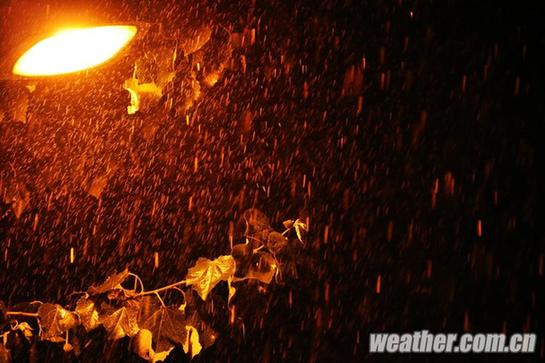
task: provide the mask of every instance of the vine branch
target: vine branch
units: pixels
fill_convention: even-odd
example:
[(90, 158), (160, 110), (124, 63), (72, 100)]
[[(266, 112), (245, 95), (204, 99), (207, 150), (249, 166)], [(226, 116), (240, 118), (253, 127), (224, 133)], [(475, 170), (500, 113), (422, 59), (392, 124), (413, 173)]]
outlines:
[(156, 294), (160, 292), (175, 288), (178, 286), (186, 284), (186, 280), (182, 280), (175, 283), (156, 289), (147, 291), (143, 291), (137, 294), (136, 296), (142, 296), (152, 294)]

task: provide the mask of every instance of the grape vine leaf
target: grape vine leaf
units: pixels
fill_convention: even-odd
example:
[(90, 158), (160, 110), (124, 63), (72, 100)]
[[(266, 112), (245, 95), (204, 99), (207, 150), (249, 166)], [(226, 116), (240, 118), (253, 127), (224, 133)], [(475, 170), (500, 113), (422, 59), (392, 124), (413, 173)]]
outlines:
[(152, 104), (158, 101), (162, 96), (162, 89), (153, 82), (140, 84), (138, 79), (134, 78), (130, 78), (125, 81), (123, 88), (129, 92), (130, 96), (131, 104), (127, 107), (127, 111), (129, 115), (134, 114), (142, 108), (142, 103), (144, 102)]
[(231, 300), (234, 296), (236, 293), (236, 289), (232, 284), (234, 277), (235, 276), (231, 276), (227, 281), (228, 285), (228, 304), (230, 304)]
[(33, 336), (34, 336), (33, 329), (28, 322), (22, 322), (18, 324), (17, 323), (16, 329), (22, 332), (23, 336), (28, 340), (26, 341), (30, 341)]
[(252, 265), (246, 277), (246, 278), (251, 279), (256, 279), (267, 284), (271, 282), (278, 268), (276, 260), (270, 253), (266, 252), (259, 252), (255, 255), (256, 259), (256, 264)]
[(107, 278), (105, 282), (97, 286), (91, 286), (88, 290), (89, 295), (96, 295), (104, 293), (110, 290), (119, 289), (124, 289), (121, 285), (127, 278), (130, 274), (128, 268), (119, 273), (113, 275)]
[(286, 229), (289, 229), (293, 227), (294, 221), (295, 220), (289, 219), (285, 221), (284, 220), (283, 224)]
[(236, 264), (234, 258), (230, 255), (226, 255), (218, 257), (214, 260), (210, 260), (206, 258), (199, 258), (194, 266), (189, 269), (185, 280), (187, 286), (192, 285), (194, 289), (204, 301), (206, 299), (209, 293), (220, 281), (226, 281), (234, 275), (236, 268)]
[(40, 306), (38, 310), (38, 315), (41, 327), (44, 332), (42, 336), (45, 339), (54, 342), (64, 341), (63, 334), (68, 330), (76, 326), (78, 322), (76, 314), (65, 309), (61, 306), (57, 304), (45, 303)]
[(190, 325), (185, 326), (186, 336), (185, 340), (182, 345), (182, 347), (185, 353), (190, 355), (191, 359), (192, 358), (200, 353), (202, 349), (202, 345), (200, 343), (199, 338), (199, 334), (196, 328)]
[(109, 335), (109, 339), (114, 340), (120, 339), (126, 336), (131, 337), (137, 334), (139, 330), (139, 327), (137, 321), (138, 311), (139, 305), (137, 301), (131, 301), (117, 310), (112, 309), (109, 314), (99, 315), (99, 323), (103, 325)]
[(140, 329), (136, 336), (132, 339), (134, 352), (138, 354), (141, 358), (147, 360), (147, 361), (151, 360), (154, 355), (152, 347), (152, 333), (147, 329)]
[(302, 231), (308, 232), (308, 227), (306, 223), (305, 223), (299, 219), (296, 219), (293, 225), (294, 230), (295, 228), (296, 234), (300, 242), (303, 242), (302, 237)]
[(245, 211), (241, 217), (244, 223), (244, 235), (248, 244), (255, 250), (263, 247), (267, 240), (268, 236), (273, 230), (271, 226), (268, 217), (264, 213), (257, 209), (252, 208)]
[(269, 233), (267, 240), (267, 248), (276, 255), (277, 254), (279, 253), (287, 247), (288, 243), (287, 239), (280, 233), (275, 231)]
[(172, 348), (167, 351), (159, 352), (154, 352), (153, 356), (151, 358), (151, 362), (153, 363), (163, 361), (165, 360), (174, 348)]
[(78, 315), (82, 324), (86, 330), (88, 332), (94, 329), (99, 326), (99, 315), (94, 301), (90, 299), (87, 296), (83, 296), (77, 301), (75, 311)]
[(168, 350), (160, 352), (155, 352), (152, 346), (152, 334), (149, 330), (145, 329), (141, 329), (138, 333), (133, 339), (133, 349), (138, 356), (147, 361), (151, 363), (159, 362), (165, 360), (174, 348), (174, 346)]
[(240, 277), (245, 276), (252, 262), (252, 258), (253, 252), (252, 245), (249, 243), (240, 244), (237, 244), (233, 246), (231, 254), (235, 260), (236, 264), (236, 277)]
[(245, 235), (252, 235), (262, 231), (271, 229), (270, 222), (268, 218), (264, 213), (257, 209), (252, 208), (245, 211), (242, 216), (246, 224), (246, 228)]
[(160, 308), (162, 307), (158, 300), (155, 296), (147, 295), (139, 298), (139, 302), (138, 321), (139, 326), (142, 326), (144, 322)]
[(213, 345), (217, 338), (218, 334), (211, 326), (202, 319), (197, 311), (195, 311), (187, 318), (186, 325), (190, 326), (195, 328), (199, 334), (199, 344), (205, 349)]
[(302, 231), (308, 232), (308, 225), (301, 220), (300, 219), (292, 220), (290, 219), (283, 222), (284, 227), (288, 229), (289, 230), (293, 228), (295, 230), (297, 237), (300, 242), (303, 242), (302, 235)]
[(133, 290), (129, 290), (121, 287), (120, 288), (109, 290), (106, 296), (108, 300), (112, 300), (123, 301), (132, 298), (136, 297), (137, 293)]
[(179, 310), (165, 307), (161, 307), (152, 314), (148, 318), (144, 323), (143, 321), (141, 328), (149, 330), (152, 334), (155, 349), (158, 353), (170, 350), (175, 345), (181, 346), (186, 340), (185, 317), (183, 313)]
[(232, 254), (235, 259), (239, 256), (241, 257), (245, 257), (252, 254), (252, 249), (250, 244), (248, 243), (240, 243), (242, 244), (237, 244), (233, 246), (232, 250)]

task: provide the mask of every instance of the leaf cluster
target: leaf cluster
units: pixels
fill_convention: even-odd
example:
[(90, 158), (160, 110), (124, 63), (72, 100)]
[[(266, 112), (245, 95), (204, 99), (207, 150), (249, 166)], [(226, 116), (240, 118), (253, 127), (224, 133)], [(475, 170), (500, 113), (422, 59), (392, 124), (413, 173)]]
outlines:
[[(204, 302), (220, 282), (228, 283), (228, 305), (236, 293), (235, 283), (247, 280), (255, 280), (268, 285), (279, 274), (281, 264), (278, 258), (289, 246), (289, 240), (285, 237), (292, 229), (301, 241), (301, 233), (308, 229), (301, 220), (283, 222), (287, 229), (282, 233), (272, 230), (266, 216), (258, 210), (252, 209), (243, 214), (245, 226), (244, 237), (247, 242), (234, 245), (230, 255), (222, 255), (214, 259), (200, 258), (188, 270), (184, 280), (153, 290), (145, 290), (141, 279), (127, 269), (112, 275), (100, 284), (89, 287), (87, 291), (78, 293), (72, 304), (66, 307), (53, 303), (36, 302), (20, 304), (9, 309), (0, 300), (0, 363), (10, 362), (10, 337), (28, 341), (39, 340), (62, 344), (65, 351), (74, 353), (76, 358), (90, 342), (89, 333), (102, 328), (110, 341), (115, 341), (124, 338), (130, 338), (133, 351), (144, 359), (153, 362), (164, 360), (175, 347), (180, 347), (192, 358), (215, 341), (217, 334), (199, 314), (188, 307), (193, 299), (186, 299), (187, 289), (192, 289)], [(183, 303), (167, 306), (160, 294), (169, 290), (178, 290), (184, 298)]]

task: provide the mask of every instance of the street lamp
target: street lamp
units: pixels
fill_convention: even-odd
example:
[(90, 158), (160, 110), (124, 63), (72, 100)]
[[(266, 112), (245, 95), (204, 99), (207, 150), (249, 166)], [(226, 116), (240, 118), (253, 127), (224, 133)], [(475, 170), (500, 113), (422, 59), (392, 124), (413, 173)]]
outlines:
[(77, 72), (101, 65), (116, 56), (133, 39), (137, 32), (137, 27), (132, 25), (112, 25), (110, 26), (87, 27), (64, 29), (38, 42), (19, 57), (12, 69), (12, 73), (17, 76), (34, 77), (52, 76)]
[[(189, 125), (192, 109), (209, 88), (213, 87), (225, 69), (230, 66), (230, 34), (224, 28), (196, 22), (178, 27), (173, 31), (160, 22), (142, 22), (134, 19), (122, 22), (72, 17), (67, 21), (52, 20), (42, 25), (37, 21), (28, 26), (12, 21), (12, 33), (0, 32), (0, 137), (0, 152), (4, 146), (9, 158), (0, 159), (0, 198), (12, 205), (17, 219), (22, 215), (34, 194), (81, 188), (95, 198), (99, 198), (110, 177), (118, 171), (125, 155), (144, 142), (151, 142), (161, 127)], [(40, 166), (31, 175), (27, 164)], [(17, 186), (5, 192), (3, 186)]]
[(11, 81), (56, 78), (110, 65), (132, 53), (132, 44), (140, 41), (145, 35), (149, 29), (148, 24), (102, 24), (96, 25), (60, 26), (46, 32), (30, 35), (22, 39), (20, 43), (9, 49), (4, 49), (3, 54), (0, 58), (0, 81)]

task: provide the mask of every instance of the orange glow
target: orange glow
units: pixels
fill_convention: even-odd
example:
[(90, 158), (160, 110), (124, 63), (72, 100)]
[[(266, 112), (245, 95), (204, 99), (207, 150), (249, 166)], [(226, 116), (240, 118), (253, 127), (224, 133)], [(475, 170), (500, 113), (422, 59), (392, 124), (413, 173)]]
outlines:
[(63, 30), (46, 39), (40, 41), (33, 46), (20, 57), (13, 68), (13, 74), (24, 76), (48, 76), (72, 73), (95, 67), (106, 62), (113, 57), (131, 41), (136, 34), (137, 30), (136, 26), (127, 26), (105, 26), (86, 28), (75, 28)]

